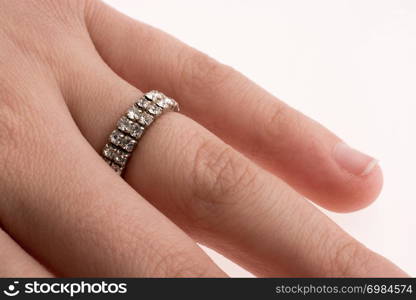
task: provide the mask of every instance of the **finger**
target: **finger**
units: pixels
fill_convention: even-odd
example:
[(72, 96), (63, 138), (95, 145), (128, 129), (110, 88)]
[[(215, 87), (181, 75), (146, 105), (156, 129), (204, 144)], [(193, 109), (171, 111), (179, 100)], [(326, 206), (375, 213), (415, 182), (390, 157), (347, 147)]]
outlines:
[(26, 88), (16, 91), (3, 91), (14, 108), (8, 109), (4, 105), (0, 111), (1, 126), (0, 133), (0, 161), (3, 166), (0, 176), (0, 220), (5, 229), (15, 240), (57, 274), (65, 276), (147, 276), (221, 276), (225, 275), (188, 236), (147, 202), (114, 173), (81, 135), (65, 107), (58, 88), (39, 74), (29, 72), (30, 76), (36, 76), (35, 87), (17, 82), (17, 86)]
[[(214, 248), (238, 262), (256, 275), (267, 276), (405, 276), (403, 272), (385, 259), (367, 249), (349, 236), (315, 208), (306, 202), (288, 186), (252, 163), (195, 122), (179, 114), (169, 113), (154, 122), (141, 139), (126, 169), (125, 178), (136, 189), (197, 240)], [(104, 64), (100, 64), (90, 57), (88, 66), (78, 74), (79, 94), (73, 95), (74, 106), (80, 109), (98, 111), (97, 117), (101, 120), (96, 122), (84, 113), (74, 114), (80, 129), (97, 150), (103, 146), (102, 132), (110, 133), (119, 117), (131, 104), (140, 92), (115, 75)]]
[[(198, 241), (204, 243), (236, 261), (254, 274), (261, 276), (322, 276), (377, 277), (407, 276), (404, 272), (384, 258), (366, 248), (347, 234), (312, 205), (307, 202), (283, 182), (258, 167), (196, 123), (185, 117), (178, 114), (169, 114), (157, 121), (143, 137), (126, 173), (125, 177), (128, 182)], [(165, 182), (164, 188), (160, 189), (157, 182)]]
[(53, 275), (43, 266), (26, 252), (6, 233), (0, 229), (0, 278), (21, 277), (52, 277)]
[(351, 211), (368, 205), (379, 193), (382, 183), (381, 170), (374, 159), (348, 147), (337, 137), (327, 129), (277, 99), (234, 70), (218, 63), (204, 55), (155, 29), (130, 19), (99, 2), (91, 1), (87, 9), (87, 24), (96, 47), (102, 57), (115, 71), (128, 81), (143, 90), (157, 88), (180, 100), (185, 113), (205, 126), (227, 142), (282, 178), (299, 191), (319, 204), (329, 209), (339, 211)]

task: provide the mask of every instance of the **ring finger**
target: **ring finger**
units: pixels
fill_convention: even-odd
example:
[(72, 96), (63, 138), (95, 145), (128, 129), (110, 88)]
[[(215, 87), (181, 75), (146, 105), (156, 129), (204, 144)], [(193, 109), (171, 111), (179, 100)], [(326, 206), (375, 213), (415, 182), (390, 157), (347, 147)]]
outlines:
[[(260, 168), (193, 121), (179, 114), (172, 113), (155, 122), (142, 139), (129, 164), (125, 175), (128, 182), (197, 240), (214, 248), (237, 261), (255, 274), (263, 276), (287, 275), (318, 276), (405, 276), (403, 272), (384, 258), (367, 249), (348, 235), (315, 208), (304, 200), (286, 184)], [(99, 152), (116, 121), (138, 96), (140, 92), (113, 73), (107, 66), (96, 58), (90, 58), (91, 69), (85, 67), (79, 84), (85, 84), (84, 88), (76, 89), (87, 93), (79, 93), (75, 98), (81, 110), (99, 111), (99, 121), (90, 118), (90, 114), (75, 113), (74, 117), (86, 137)]]

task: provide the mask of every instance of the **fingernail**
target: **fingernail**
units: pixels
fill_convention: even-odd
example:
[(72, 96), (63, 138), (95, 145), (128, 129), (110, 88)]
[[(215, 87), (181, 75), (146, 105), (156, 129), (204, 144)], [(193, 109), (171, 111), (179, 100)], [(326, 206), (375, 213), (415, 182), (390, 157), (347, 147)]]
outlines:
[(374, 168), (378, 164), (378, 160), (359, 151), (350, 147), (346, 143), (340, 142), (335, 146), (333, 154), (336, 161), (340, 167), (351, 173), (355, 175), (361, 176), (365, 176), (369, 174)]

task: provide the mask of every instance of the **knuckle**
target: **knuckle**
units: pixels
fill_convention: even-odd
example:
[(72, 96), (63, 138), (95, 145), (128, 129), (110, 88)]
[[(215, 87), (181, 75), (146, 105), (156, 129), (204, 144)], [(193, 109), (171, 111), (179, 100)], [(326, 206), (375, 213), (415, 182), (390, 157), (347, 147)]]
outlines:
[(264, 132), (268, 135), (272, 136), (274, 138), (280, 138), (282, 134), (285, 134), (287, 128), (286, 127), (297, 122), (296, 117), (289, 113), (289, 106), (284, 103), (280, 101), (276, 101), (271, 105), (265, 100), (265, 106), (259, 111), (260, 115), (264, 120), (263, 124), (264, 128)]
[(32, 12), (37, 13), (41, 13), (44, 19), (48, 19), (48, 21), (52, 21), (67, 25), (74, 25), (74, 21), (82, 20), (85, 6), (88, 0), (62, 0), (58, 1), (52, 0), (31, 0), (26, 3), (26, 7), (29, 9), (32, 8)]
[[(66, 60), (69, 51), (74, 51), (74, 47), (67, 47), (74, 41), (87, 38), (87, 33), (85, 29), (83, 13), (84, 1), (78, 0), (71, 1), (67, 0), (58, 1), (46, 0), (38, 1), (30, 0), (28, 1), (17, 1), (12, 4), (5, 7), (3, 14), (0, 10), (0, 30), (2, 33), (2, 49), (5, 42), (13, 45), (14, 51), (33, 65), (40, 63), (47, 64), (56, 60), (59, 56), (63, 62)], [(16, 15), (30, 19), (30, 26), (24, 25), (21, 26), (16, 23)], [(19, 30), (15, 30), (17, 25), (19, 25)], [(66, 59), (62, 59), (64, 55)]]
[[(44, 121), (39, 115), (40, 107), (44, 105), (35, 99), (34, 92), (27, 80), (22, 80), (21, 76), (13, 71), (8, 74), (8, 78), (3, 77), (0, 73), (0, 163), (3, 171), (0, 175), (3, 179), (3, 183), (10, 180), (16, 176), (21, 176), (25, 171), (17, 166), (25, 163), (32, 162), (35, 155), (39, 158), (44, 145), (39, 142), (39, 138), (43, 138), (45, 133), (42, 126)], [(23, 153), (27, 153), (30, 148), (31, 159), (22, 156)]]
[(270, 107), (270, 106), (267, 108), (268, 122), (265, 122), (269, 125), (274, 125), (278, 124), (284, 120), (285, 118), (285, 112), (287, 112), (286, 107), (287, 109), (287, 105), (284, 105), (286, 104), (280, 102), (276, 102), (275, 104)]
[[(2, 171), (0, 177), (3, 184), (7, 182), (11, 182), (13, 178), (17, 175), (16, 172), (21, 172), (17, 165), (20, 160), (19, 154), (20, 156), (21, 151), (18, 151), (22, 144), (22, 124), (21, 124), (18, 116), (13, 112), (8, 109), (5, 109), (4, 105), (0, 105), (0, 167)], [(5, 189), (4, 185), (2, 189)]]
[(329, 261), (328, 267), (329, 267), (328, 273), (331, 276), (363, 276), (370, 271), (370, 262), (374, 259), (376, 254), (368, 249), (356, 240), (349, 238), (345, 239), (345, 238), (338, 241), (336, 245)]
[(85, 4), (87, 0), (62, 0), (58, 1), (52, 0), (29, 0), (27, 1), (16, 1), (7, 5), (2, 12), (4, 12), (2, 22), (6, 27), (10, 33), (13, 33), (15, 28), (16, 22), (14, 16), (18, 15), (24, 17), (28, 17), (31, 21), (30, 26), (23, 25), (18, 32), (15, 32), (14, 36), (22, 36), (22, 38), (31, 38), (30, 36), (26, 37), (22, 32), (26, 33), (26, 35), (31, 33), (37, 36), (43, 35), (48, 38), (50, 34), (58, 35), (62, 35), (64, 25), (66, 31), (67, 31), (75, 26), (77, 27), (83, 23), (84, 17)]
[[(279, 100), (273, 99), (272, 103), (269, 101), (260, 101), (260, 104), (254, 114), (254, 120), (262, 120), (256, 124), (259, 124), (259, 139), (261, 140), (268, 141), (268, 149), (259, 149), (263, 143), (253, 143), (249, 151), (255, 154), (261, 151), (266, 151), (270, 153), (270, 155), (277, 155), (283, 157), (290, 161), (298, 159), (299, 152), (295, 149), (300, 140), (303, 140), (305, 135), (308, 135), (307, 131), (308, 127), (305, 126), (304, 117), (302, 114), (295, 111), (287, 104)], [(319, 145), (319, 141), (313, 141), (309, 146), (310, 155), (316, 156), (319, 152), (315, 151)], [(317, 159), (321, 159), (321, 157), (316, 157)], [(269, 95), (265, 95), (265, 97), (269, 97)]]
[(184, 50), (180, 51), (178, 57), (179, 70), (181, 70), (181, 80), (180, 89), (185, 89), (188, 93), (197, 94), (208, 94), (212, 91), (219, 88), (235, 71), (230, 67), (219, 62), (205, 54), (196, 50), (184, 47)]
[(22, 105), (22, 99), (18, 99), (21, 97), (10, 91), (8, 86), (6, 86), (6, 82), (2, 81), (0, 84), (0, 147), (1, 150), (0, 153), (8, 155), (10, 149), (16, 148), (19, 143), (19, 138), (21, 135), (21, 128), (26, 122), (25, 118), (26, 112), (24, 112), (24, 105)]
[(173, 249), (168, 249), (163, 253), (159, 250), (157, 254), (152, 258), (152, 264), (148, 267), (146, 272), (146, 276), (155, 277), (203, 277), (207, 275), (207, 267), (203, 267), (192, 254), (188, 253), (189, 251)]
[(7, 112), (3, 105), (0, 104), (0, 162), (2, 165), (1, 169), (7, 172), (11, 164), (11, 159), (10, 159), (13, 154), (13, 149), (15, 149), (18, 142), (18, 136), (17, 127), (13, 125), (16, 124), (15, 118), (12, 113)]
[[(102, 18), (106, 17), (106, 9), (105, 2), (100, 0), (80, 0), (84, 17), (85, 18), (86, 26), (91, 30), (90, 26), (89, 25), (93, 24), (97, 24), (101, 22)], [(155, 40), (153, 39), (154, 40), (149, 40), (149, 42)]]
[(255, 182), (258, 182), (257, 177), (258, 173), (257, 169), (250, 165), (248, 161), (241, 156), (229, 146), (215, 141), (208, 140), (198, 144), (193, 161), (191, 175), (193, 182), (193, 206), (195, 215), (201, 217), (201, 214), (215, 215), (218, 216), (223, 212), (223, 205), (227, 206), (243, 202), (242, 196), (249, 193), (242, 192), (243, 189), (254, 189)]

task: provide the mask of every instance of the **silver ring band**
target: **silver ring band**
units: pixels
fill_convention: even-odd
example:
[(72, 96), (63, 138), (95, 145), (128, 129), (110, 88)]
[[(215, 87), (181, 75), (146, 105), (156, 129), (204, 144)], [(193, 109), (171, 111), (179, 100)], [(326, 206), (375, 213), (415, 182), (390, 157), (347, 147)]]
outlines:
[(121, 175), (123, 172), (132, 153), (139, 141), (145, 131), (153, 122), (157, 118), (165, 112), (170, 111), (179, 111), (179, 106), (177, 102), (158, 91), (153, 90), (145, 94), (137, 100), (117, 122), (117, 128), (110, 134), (108, 142), (103, 148), (102, 155), (104, 159), (113, 169), (117, 174)]

